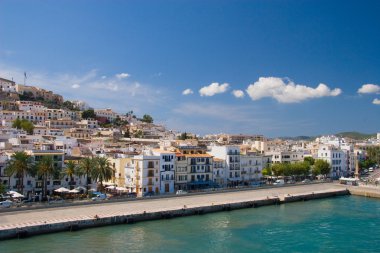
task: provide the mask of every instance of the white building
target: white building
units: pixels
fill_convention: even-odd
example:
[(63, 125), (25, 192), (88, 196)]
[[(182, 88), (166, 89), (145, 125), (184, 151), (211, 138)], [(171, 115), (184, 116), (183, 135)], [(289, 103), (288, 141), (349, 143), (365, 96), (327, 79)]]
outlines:
[(261, 180), (262, 176), (262, 171), (267, 165), (271, 163), (271, 157), (270, 155), (266, 156), (259, 154), (254, 153), (250, 153), (248, 152), (247, 154), (243, 154), (240, 156), (240, 160), (241, 178), (244, 184), (249, 185), (255, 182), (257, 182)]
[(333, 178), (338, 178), (347, 176), (348, 167), (348, 163), (347, 159), (346, 152), (337, 148), (332, 145), (320, 145), (318, 152), (318, 159), (322, 159), (328, 162), (331, 166), (331, 172), (330, 176)]
[(112, 109), (108, 108), (106, 109), (95, 109), (94, 111), (97, 117), (102, 118), (106, 118), (109, 122), (113, 122), (116, 118), (118, 114), (112, 111)]
[(227, 174), (228, 174), (226, 170), (226, 163), (224, 159), (216, 158), (214, 158), (213, 161), (213, 180), (214, 184), (220, 187), (226, 187), (227, 185)]
[(160, 191), (160, 156), (146, 155), (139, 155), (133, 157), (131, 163), (127, 163), (125, 167), (125, 187), (127, 188), (132, 192), (136, 192), (138, 196), (144, 196), (144, 194), (158, 194)]
[(0, 78), (0, 90), (4, 92), (9, 92), (16, 93), (16, 85), (14, 81), (9, 80), (2, 78)]
[(240, 159), (240, 147), (238, 146), (232, 146), (228, 145), (230, 146), (211, 146), (210, 148), (209, 154), (217, 158), (225, 160), (226, 164), (227, 180), (227, 185), (236, 185), (240, 184), (241, 180)]
[(175, 152), (165, 151), (167, 150), (154, 149), (153, 154), (160, 157), (160, 192), (161, 194), (168, 193), (174, 193), (175, 171), (175, 166), (176, 156)]
[(268, 155), (272, 156), (272, 163), (292, 163), (299, 162), (304, 160), (304, 156), (302, 151), (274, 151), (272, 152), (267, 152), (266, 155)]

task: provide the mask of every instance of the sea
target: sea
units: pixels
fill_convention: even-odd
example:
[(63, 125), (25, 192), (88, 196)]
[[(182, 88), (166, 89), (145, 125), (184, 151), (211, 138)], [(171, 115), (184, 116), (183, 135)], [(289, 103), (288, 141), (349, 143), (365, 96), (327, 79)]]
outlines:
[(63, 232), (31, 237), (24, 239), (16, 239), (0, 241), (0, 253), (17, 252), (79, 252), (83, 253), (88, 252), (179, 252), (285, 252), (380, 252), (380, 200), (354, 196), (344, 196), (325, 199), (246, 209), (170, 219), (111, 226), (81, 230), (73, 232)]

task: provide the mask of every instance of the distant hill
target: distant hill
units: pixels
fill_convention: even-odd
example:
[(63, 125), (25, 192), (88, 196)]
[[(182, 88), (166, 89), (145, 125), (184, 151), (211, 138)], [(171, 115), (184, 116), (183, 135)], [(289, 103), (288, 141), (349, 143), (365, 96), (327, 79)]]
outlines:
[(334, 135), (345, 138), (349, 138), (357, 140), (361, 140), (368, 139), (375, 137), (376, 137), (376, 134), (368, 134), (357, 132), (340, 132), (342, 133), (338, 133)]
[(313, 136), (298, 136), (294, 137), (278, 137), (278, 138), (283, 140), (287, 140), (302, 141), (302, 140), (307, 141), (311, 141), (315, 139), (317, 137)]

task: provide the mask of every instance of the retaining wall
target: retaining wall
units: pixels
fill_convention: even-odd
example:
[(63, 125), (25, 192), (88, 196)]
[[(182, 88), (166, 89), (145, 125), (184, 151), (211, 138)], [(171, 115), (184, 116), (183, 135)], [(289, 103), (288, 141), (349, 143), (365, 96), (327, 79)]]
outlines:
[(165, 219), (194, 215), (199, 215), (216, 212), (224, 211), (228, 211), (246, 208), (256, 208), (262, 206), (273, 205), (298, 201), (302, 201), (337, 196), (348, 195), (349, 191), (345, 189), (319, 193), (313, 193), (285, 196), (282, 200), (278, 197), (268, 197), (264, 199), (216, 205), (212, 204), (208, 206), (189, 208), (185, 206), (180, 209), (170, 210), (161, 212), (138, 213), (130, 215), (124, 215), (108, 217), (95, 217), (91, 219), (81, 220), (70, 222), (51, 223), (47, 224), (0, 230), (0, 239), (23, 238), (36, 235), (55, 232), (68, 231), (75, 231), (87, 228), (119, 224), (129, 224), (142, 221)]

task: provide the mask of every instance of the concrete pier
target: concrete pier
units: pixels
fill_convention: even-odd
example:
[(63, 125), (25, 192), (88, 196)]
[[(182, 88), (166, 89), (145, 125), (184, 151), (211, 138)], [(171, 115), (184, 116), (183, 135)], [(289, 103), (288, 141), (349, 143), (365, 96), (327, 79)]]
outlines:
[(325, 183), (323, 184), (313, 184), (263, 189), (195, 195), (184, 195), (166, 198), (138, 200), (134, 201), (109, 203), (105, 202), (101, 204), (94, 205), (76, 206), (9, 212), (0, 213), (0, 239), (21, 238), (40, 234), (63, 231), (75, 231), (80, 229), (117, 224), (128, 224), (141, 221), (164, 219), (193, 215), (200, 215), (208, 213), (223, 211), (228, 211), (245, 208), (256, 208), (262, 206), (279, 204), (345, 195), (349, 194), (349, 191), (342, 187), (331, 183)]

